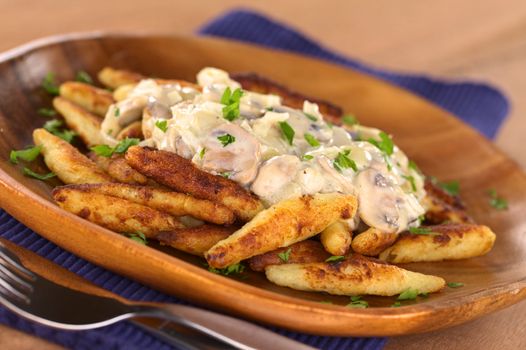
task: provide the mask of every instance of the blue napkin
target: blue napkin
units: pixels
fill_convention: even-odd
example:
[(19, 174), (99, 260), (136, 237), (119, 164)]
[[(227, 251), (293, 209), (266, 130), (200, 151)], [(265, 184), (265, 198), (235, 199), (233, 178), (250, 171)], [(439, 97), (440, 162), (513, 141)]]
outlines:
[[(209, 23), (200, 30), (201, 34), (221, 36), (297, 52), (341, 64), (381, 78), (408, 89), (440, 105), (477, 129), (486, 136), (493, 137), (504, 119), (508, 111), (508, 103), (501, 93), (488, 85), (465, 82), (450, 83), (436, 80), (427, 77), (403, 75), (371, 68), (331, 52), (286, 26), (249, 11), (233, 11)], [(175, 298), (159, 292), (98, 267), (63, 250), (40, 236), (0, 209), (0, 236), (28, 249), (107, 289), (130, 299), (164, 302), (183, 302)], [(96, 330), (76, 332), (65, 332), (38, 325), (20, 318), (4, 308), (0, 308), (0, 323), (41, 337), (69, 348), (80, 349), (171, 349), (167, 345), (127, 322), (123, 322)], [(292, 338), (317, 348), (334, 350), (347, 349), (381, 349), (385, 343), (385, 338), (359, 338), (321, 337), (271, 328), (278, 333)]]

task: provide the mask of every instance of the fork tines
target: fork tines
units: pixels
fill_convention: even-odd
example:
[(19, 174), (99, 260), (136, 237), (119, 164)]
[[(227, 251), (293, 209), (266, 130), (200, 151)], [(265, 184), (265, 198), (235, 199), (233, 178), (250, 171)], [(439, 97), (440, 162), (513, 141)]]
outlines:
[(8, 250), (6, 246), (0, 242), (0, 297), (12, 302), (19, 302), (21, 301), (28, 304), (30, 303), (30, 299), (28, 295), (32, 293), (33, 289), (32, 285), (29, 283), (36, 279), (36, 276), (22, 265), (18, 257)]

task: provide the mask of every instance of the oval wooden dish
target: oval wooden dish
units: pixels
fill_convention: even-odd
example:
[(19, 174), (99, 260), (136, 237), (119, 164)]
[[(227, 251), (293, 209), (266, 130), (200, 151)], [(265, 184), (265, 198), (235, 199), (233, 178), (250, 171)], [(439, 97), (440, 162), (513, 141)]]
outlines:
[[(519, 167), (479, 134), (441, 109), (410, 93), (365, 75), (331, 64), (290, 54), (217, 39), (185, 37), (85, 34), (43, 40), (0, 55), (0, 206), (38, 233), (67, 250), (96, 264), (162, 291), (249, 319), (314, 334), (351, 336), (386, 336), (429, 331), (461, 323), (513, 304), (526, 297), (526, 177)], [(469, 260), (405, 265), (407, 269), (444, 277), (448, 281), (463, 282), (465, 287), (445, 290), (398, 308), (391, 308), (394, 298), (365, 297), (371, 307), (367, 309), (354, 309), (341, 306), (350, 302), (348, 298), (296, 291), (275, 286), (256, 273), (247, 273), (247, 279), (226, 278), (209, 272), (202, 267), (202, 260), (156, 246), (144, 246), (59, 209), (51, 200), (51, 186), (59, 182), (43, 182), (23, 176), (19, 168), (9, 163), (9, 151), (32, 144), (31, 132), (47, 120), (36, 113), (40, 107), (50, 107), (50, 97), (41, 90), (40, 83), (47, 72), (55, 72), (59, 81), (72, 79), (80, 69), (93, 75), (104, 66), (131, 69), (150, 76), (195, 80), (195, 73), (204, 66), (216, 66), (231, 72), (256, 72), (303, 93), (328, 100), (357, 115), (363, 124), (379, 127), (394, 135), (394, 140), (428, 174), (443, 180), (460, 180), (462, 194), (471, 215), (480, 223), (489, 225), (498, 235), (494, 249), (486, 256)], [(492, 188), (509, 201), (509, 211), (497, 211), (490, 206), (487, 191)], [(319, 301), (332, 301), (332, 305)]]

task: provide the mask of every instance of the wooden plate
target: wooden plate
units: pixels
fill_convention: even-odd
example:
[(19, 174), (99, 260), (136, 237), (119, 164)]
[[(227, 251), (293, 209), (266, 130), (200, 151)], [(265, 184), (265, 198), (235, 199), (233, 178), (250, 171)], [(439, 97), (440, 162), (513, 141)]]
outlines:
[[(348, 69), (299, 56), (216, 39), (180, 37), (90, 34), (48, 39), (0, 55), (0, 205), (25, 224), (60, 246), (94, 263), (165, 292), (257, 321), (315, 334), (355, 336), (392, 335), (429, 331), (458, 324), (510, 305), (526, 297), (526, 177), (519, 167), (479, 134), (439, 108), (405, 91)], [(232, 72), (251, 71), (265, 75), (303, 93), (332, 101), (357, 115), (363, 124), (380, 127), (393, 134), (395, 140), (424, 171), (443, 180), (460, 180), (462, 195), (477, 222), (491, 226), (498, 236), (495, 247), (486, 257), (454, 262), (407, 264), (404, 268), (445, 277), (447, 281), (464, 282), (465, 287), (445, 290), (398, 308), (389, 308), (395, 298), (366, 297), (372, 307), (368, 309), (352, 309), (341, 306), (348, 303), (348, 298), (296, 291), (275, 286), (256, 273), (248, 273), (248, 279), (230, 279), (207, 272), (198, 259), (172, 251), (143, 246), (61, 210), (50, 201), (50, 191), (58, 182), (44, 182), (24, 177), (19, 168), (8, 162), (9, 151), (32, 143), (31, 134), (33, 129), (42, 125), (46, 119), (36, 113), (40, 107), (50, 107), (50, 98), (40, 88), (40, 82), (47, 72), (55, 72), (59, 80), (73, 79), (76, 71), (85, 69), (93, 76), (105, 65), (131, 69), (151, 76), (180, 78), (193, 80), (197, 71), (205, 66), (216, 66)], [(497, 211), (489, 206), (488, 188), (494, 188), (509, 201), (510, 210)], [(319, 301), (332, 301), (332, 306)]]

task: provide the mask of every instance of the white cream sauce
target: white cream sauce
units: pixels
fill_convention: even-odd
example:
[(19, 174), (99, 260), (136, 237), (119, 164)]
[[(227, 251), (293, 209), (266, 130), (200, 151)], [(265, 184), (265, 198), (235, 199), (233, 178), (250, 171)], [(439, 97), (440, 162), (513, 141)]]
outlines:
[[(285, 199), (306, 194), (337, 192), (357, 195), (359, 200), (358, 212), (361, 220), (368, 225), (386, 232), (398, 232), (419, 224), (417, 218), (425, 212), (420, 202), (425, 194), (422, 175), (408, 166), (408, 159), (398, 147), (394, 146), (393, 154), (388, 156), (367, 140), (371, 138), (379, 141), (380, 130), (359, 125), (353, 126), (350, 132), (343, 128), (326, 123), (316, 104), (305, 100), (302, 111), (282, 105), (280, 96), (244, 91), (240, 101), (240, 116), (232, 121), (224, 119), (221, 98), (227, 86), (233, 91), (241, 86), (230, 78), (227, 72), (214, 68), (204, 68), (197, 76), (198, 83), (202, 88), (202, 92), (178, 85), (160, 85), (151, 79), (141, 81), (125, 100), (119, 102), (110, 108), (102, 125), (102, 132), (111, 146), (116, 143), (115, 137), (121, 129), (133, 121), (141, 119), (144, 107), (149, 106), (149, 117), (143, 119), (143, 131), (150, 137), (142, 143), (175, 153), (191, 160), (198, 167), (208, 172), (228, 177), (258, 195), (267, 206)], [(295, 131), (291, 145), (279, 126), (284, 121)], [(343, 155), (354, 163), (353, 167), (338, 166), (338, 160)], [(156, 127), (155, 122), (167, 120), (166, 133)], [(315, 139), (315, 146), (308, 142), (306, 134)], [(349, 225), (355, 228), (358, 224), (355, 220), (350, 220)]]

